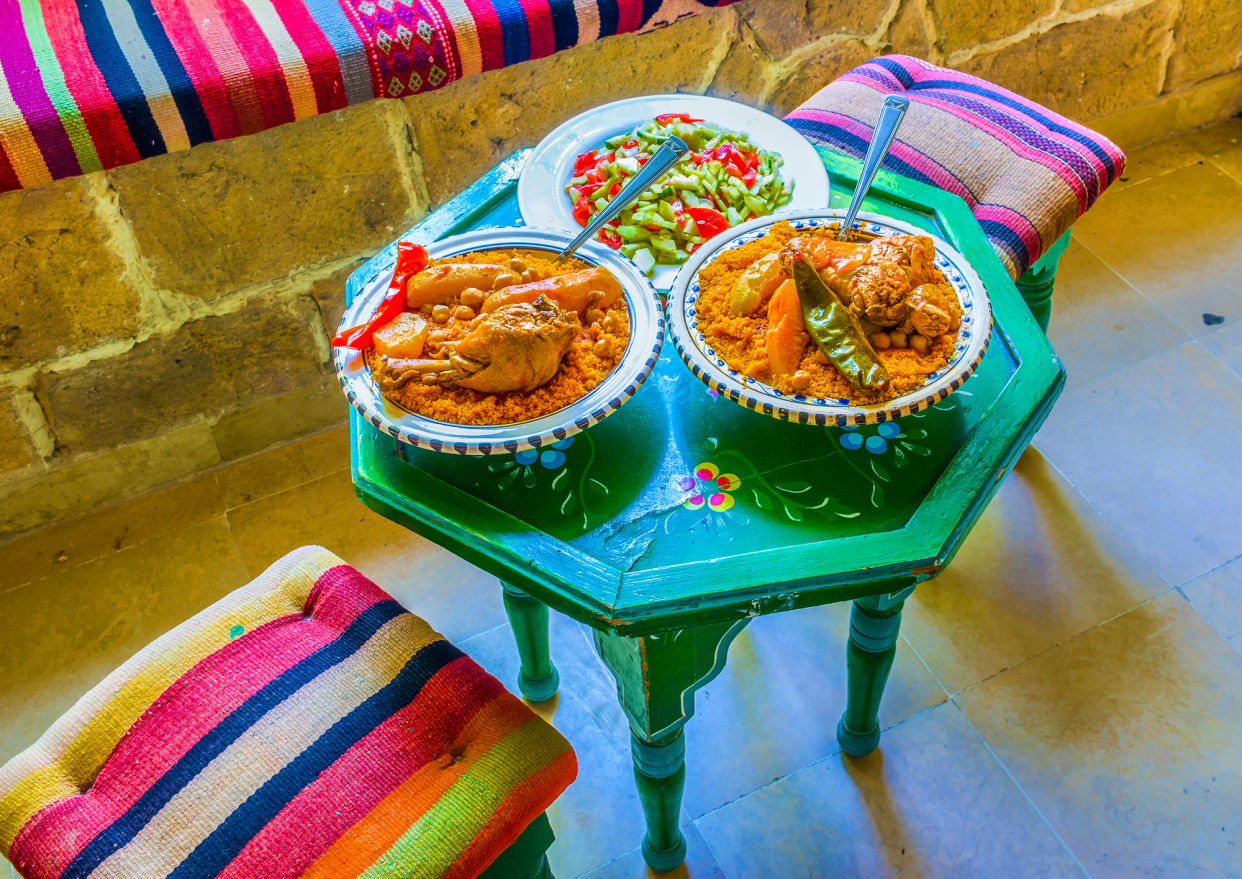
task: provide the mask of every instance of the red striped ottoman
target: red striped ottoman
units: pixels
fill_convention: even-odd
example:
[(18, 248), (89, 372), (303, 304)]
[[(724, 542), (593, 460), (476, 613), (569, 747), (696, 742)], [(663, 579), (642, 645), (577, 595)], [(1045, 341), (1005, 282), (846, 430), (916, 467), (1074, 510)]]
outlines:
[(547, 829), (542, 813), (577, 776), (576, 758), (567, 741), (468, 657), (352, 568), (321, 547), (306, 547), (283, 558), (256, 579), (156, 641), (97, 685), (32, 746), (0, 769), (0, 850), (27, 879), (249, 877), (477, 877), (535, 822)]
[(882, 168), (958, 195), (966, 201), (1005, 268), (1013, 278), (1042, 327), (1046, 329), (1057, 260), (1067, 244), (1069, 228), (1123, 172), (1126, 157), (1118, 147), (1102, 135), (990, 82), (906, 56), (892, 55), (871, 60), (834, 80), (785, 118), (788, 123), (813, 142), (835, 152), (861, 159), (865, 154), (884, 94), (899, 93), (912, 102)]

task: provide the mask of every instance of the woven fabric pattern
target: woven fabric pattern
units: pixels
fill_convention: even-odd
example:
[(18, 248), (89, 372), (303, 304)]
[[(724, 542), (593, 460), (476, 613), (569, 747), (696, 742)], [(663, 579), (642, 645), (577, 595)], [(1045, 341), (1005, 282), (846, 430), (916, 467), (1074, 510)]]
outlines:
[(401, 97), (435, 89), (462, 77), (532, 59), (610, 35), (650, 30), (712, 6), (723, 6), (735, 0), (0, 0), (0, 192), (129, 163), (207, 142), (255, 132), (378, 97)]
[(578, 764), (568, 742), (464, 654), (352, 568), (322, 548), (308, 546), (283, 558), (257, 579), (153, 643), (90, 691), (36, 743), (0, 769), (0, 850), (27, 879), (250, 877), (475, 877), (575, 779)]
[(831, 82), (785, 119), (810, 140), (836, 152), (862, 159), (885, 94), (899, 93), (911, 100), (912, 104), (882, 168), (959, 195), (966, 201), (1010, 275), (1016, 280), (1081, 216), (1122, 172), (1126, 158), (1120, 149), (1103, 136), (991, 83), (905, 56), (891, 55), (870, 61)]

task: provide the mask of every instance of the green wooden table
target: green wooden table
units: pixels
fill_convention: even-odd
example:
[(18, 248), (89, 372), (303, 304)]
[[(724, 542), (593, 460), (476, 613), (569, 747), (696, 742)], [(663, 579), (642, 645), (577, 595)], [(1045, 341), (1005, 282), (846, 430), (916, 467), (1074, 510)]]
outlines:
[[(998, 486), (1049, 412), (1064, 383), (1064, 369), (960, 198), (897, 176), (881, 172), (864, 208), (930, 229), (966, 254), (988, 289), (994, 313), (994, 333), (985, 360), (964, 387), (930, 410), (892, 423), (850, 430), (793, 425), (756, 414), (714, 395), (685, 368), (669, 342), (646, 385), (624, 408), (597, 426), (551, 448), (505, 457), (466, 458), (405, 447), (354, 413), (351, 432), (353, 475), (357, 494), (367, 506), (499, 577), (521, 660), (520, 689), (531, 701), (550, 698), (559, 680), (548, 654), (548, 606), (592, 626), (597, 652), (616, 678), (619, 699), (631, 725), (635, 778), (648, 825), (642, 851), (651, 867), (667, 871), (683, 861), (686, 845), (677, 823), (685, 775), (683, 726), (694, 713), (694, 693), (721, 672), (732, 640), (753, 616), (852, 599), (848, 698), (836, 735), (845, 753), (862, 756), (879, 744), (878, 707), (895, 653), (903, 603), (918, 583), (935, 576), (951, 559)], [(511, 158), (403, 237), (423, 243), (472, 228), (520, 224), (514, 191), (525, 152)], [(844, 201), (856, 181), (857, 162), (822, 152), (833, 186), (833, 207)], [(391, 265), (391, 247), (350, 277), (347, 296)]]

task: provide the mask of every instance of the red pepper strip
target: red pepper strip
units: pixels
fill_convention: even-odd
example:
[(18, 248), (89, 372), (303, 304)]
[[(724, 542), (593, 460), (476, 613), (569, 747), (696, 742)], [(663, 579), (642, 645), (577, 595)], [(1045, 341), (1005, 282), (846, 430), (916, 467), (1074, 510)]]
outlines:
[(588, 183), (597, 184), (602, 184), (603, 178), (601, 172), (595, 169), (590, 169), (585, 175)]
[(368, 322), (364, 325), (352, 329), (344, 339), (345, 333), (340, 333), (333, 341), (333, 345), (362, 351), (371, 346), (373, 333), (393, 320), (401, 313), (405, 305), (405, 287), (409, 278), (426, 268), (429, 259), (425, 247), (409, 242), (399, 242), (395, 270), (386, 295)]
[(709, 208), (699, 207), (697, 208), (688, 208), (687, 211), (694, 220), (701, 236), (705, 239), (713, 237), (729, 228), (728, 220), (723, 214)]
[(646, 164), (650, 157), (644, 156), (638, 156), (638, 162), (640, 167)]
[(704, 155), (693, 151), (689, 151), (688, 155), (696, 165), (701, 165), (706, 159)]
[(576, 203), (572, 212), (572, 216), (579, 225), (584, 227), (587, 225), (590, 215), (590, 201), (586, 195), (582, 195)]
[(741, 178), (748, 188), (754, 185), (756, 178), (756, 173), (752, 170), (748, 170)]
[(672, 120), (676, 120), (687, 124), (705, 121), (702, 119), (696, 119), (690, 118), (689, 114), (681, 114), (665, 114), (655, 117), (655, 121), (663, 125), (667, 125)]
[(622, 188), (619, 183), (614, 183), (609, 192), (609, 196), (615, 196), (620, 192)]
[(622, 244), (622, 240), (617, 234), (609, 235), (605, 229), (601, 229), (597, 235), (598, 239), (614, 249), (619, 250)]
[(746, 164), (748, 169), (753, 170), (757, 170), (760, 162), (759, 152), (756, 152), (749, 155)]
[(738, 179), (743, 179), (743, 172), (731, 165), (726, 165), (724, 168), (725, 173)]
[(698, 249), (702, 247), (704, 242), (699, 243), (695, 244), (689, 249), (688, 253), (691, 254), (695, 253)]
[(602, 182), (598, 183), (588, 183), (578, 187), (580, 196), (590, 196), (602, 186)]
[(330, 343), (332, 347), (342, 347), (347, 346), (349, 338), (355, 333), (365, 328), (366, 324), (356, 326), (342, 330), (335, 335)]
[(653, 224), (647, 224), (644, 228), (648, 231), (654, 233), (659, 233), (663, 227)]
[(584, 171), (595, 166), (597, 159), (597, 151), (593, 150), (579, 155), (575, 160), (574, 170), (575, 176), (578, 176)]

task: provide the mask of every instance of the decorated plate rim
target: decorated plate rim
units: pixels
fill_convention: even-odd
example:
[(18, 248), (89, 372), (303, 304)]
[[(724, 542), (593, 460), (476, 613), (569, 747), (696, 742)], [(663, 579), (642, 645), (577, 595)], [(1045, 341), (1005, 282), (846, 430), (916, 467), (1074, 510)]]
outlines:
[[(633, 264), (602, 244), (590, 241), (574, 254), (585, 262), (607, 268), (619, 279), (633, 316), (630, 339), (617, 367), (595, 388), (566, 407), (527, 421), (503, 425), (463, 425), (429, 419), (386, 400), (378, 391), (365, 364), (364, 353), (336, 347), (333, 352), (333, 365), (340, 385), (351, 405), (372, 425), (408, 445), (442, 452), (469, 455), (509, 454), (528, 449), (536, 449), (567, 439), (615, 412), (637, 392), (656, 365), (665, 335), (665, 318), (658, 292)], [(437, 259), (482, 249), (524, 248), (557, 251), (570, 241), (570, 236), (558, 230), (526, 227), (503, 227), (474, 230), (427, 244), (428, 254)], [(370, 273), (341, 318), (341, 328), (360, 324), (373, 310), (390, 277), (394, 257), (389, 257), (385, 266), (359, 268), (355, 275)]]
[(854, 226), (862, 231), (884, 237), (894, 234), (916, 234), (932, 238), (936, 251), (936, 263), (954, 288), (965, 311), (953, 359), (920, 388), (895, 399), (867, 406), (846, 401), (786, 394), (762, 382), (738, 374), (727, 367), (697, 330), (693, 307), (698, 295), (697, 275), (700, 269), (723, 252), (761, 237), (775, 222), (788, 221), (796, 228), (824, 227), (842, 218), (844, 210), (827, 208), (818, 210), (786, 211), (750, 221), (730, 230), (728, 236), (697, 252), (681, 269), (666, 304), (672, 343), (692, 373), (711, 389), (750, 410), (797, 423), (857, 425), (885, 422), (931, 407), (959, 388), (974, 372), (986, 353), (991, 333), (991, 308), (984, 285), (962, 254), (938, 236), (903, 221), (873, 213), (861, 212)]

